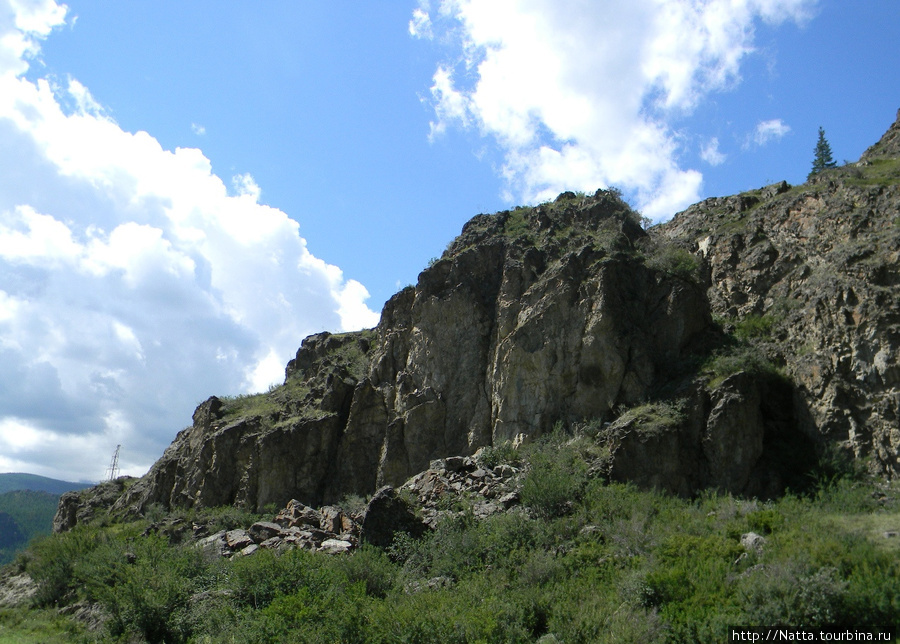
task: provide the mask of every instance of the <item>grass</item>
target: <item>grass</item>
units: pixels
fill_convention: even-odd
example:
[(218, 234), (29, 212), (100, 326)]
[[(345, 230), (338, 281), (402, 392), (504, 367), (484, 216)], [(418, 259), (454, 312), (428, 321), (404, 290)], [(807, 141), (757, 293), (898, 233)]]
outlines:
[(629, 409), (624, 413), (610, 426), (610, 430), (627, 427), (642, 436), (653, 437), (670, 430), (683, 422), (685, 418), (683, 400), (676, 401), (657, 401), (648, 403)]
[(90, 641), (85, 629), (72, 620), (60, 616), (56, 610), (46, 609), (1, 608), (0, 613), (0, 644), (71, 644), (75, 642), (86, 642)]
[(842, 533), (853, 534), (864, 538), (878, 549), (896, 556), (900, 556), (900, 536), (885, 537), (885, 532), (900, 532), (900, 512), (894, 511), (892, 512), (875, 512), (863, 515), (838, 513), (826, 514), (823, 518), (823, 523), (829, 525), (830, 529)]
[(883, 159), (874, 159), (868, 165), (862, 166), (853, 166), (849, 173), (850, 176), (845, 180), (852, 185), (861, 186), (881, 186), (896, 185), (900, 179), (900, 159), (896, 158), (885, 158)]
[(768, 338), (771, 334), (773, 328), (776, 322), (775, 316), (769, 315), (749, 315), (735, 322), (735, 337), (741, 340), (747, 340), (755, 338)]
[[(314, 374), (294, 374), (281, 385), (273, 386), (267, 392), (220, 397), (224, 404), (221, 413), (226, 422), (245, 417), (256, 417), (268, 423), (288, 423), (295, 419), (314, 419), (326, 414), (319, 407), (320, 399), (317, 390), (324, 390), (324, 377)], [(317, 370), (358, 381), (366, 376), (369, 366), (369, 359), (365, 346), (374, 341), (376, 332), (373, 328), (360, 331), (334, 335), (330, 338), (333, 348), (321, 359)]]
[[(262, 552), (232, 561), (206, 558), (188, 545), (171, 545), (159, 537), (140, 537), (147, 523), (122, 524), (117, 531), (88, 525), (40, 543), (27, 566), (44, 589), (57, 588), (57, 594), (42, 594), (45, 606), (85, 599), (101, 603), (111, 618), (96, 640), (198, 643), (228, 641), (280, 642), (720, 642), (729, 627), (739, 624), (773, 624), (894, 631), (900, 626), (900, 557), (879, 533), (900, 519), (896, 488), (878, 501), (869, 482), (851, 477), (825, 477), (817, 491), (764, 502), (711, 492), (690, 500), (607, 482), (588, 473), (587, 435), (572, 436), (561, 429), (512, 455), (506, 446), (497, 457), (524, 465), (523, 508), (477, 521), (466, 506), (448, 514), (420, 540), (402, 536), (385, 551), (366, 544), (350, 556), (329, 557), (304, 551)], [(0, 614), (0, 642), (93, 641), (45, 607)], [(766, 537), (760, 550), (743, 548), (740, 535), (753, 531)], [(675, 411), (646, 406), (637, 416), (668, 419)]]
[(701, 367), (701, 372), (706, 375), (708, 388), (713, 390), (719, 387), (729, 376), (742, 372), (782, 380), (786, 378), (782, 370), (770, 361), (761, 350), (751, 344), (740, 342), (724, 348), (707, 359)]
[(652, 268), (688, 281), (697, 281), (698, 277), (699, 262), (693, 254), (673, 243), (657, 240), (655, 244), (645, 245), (643, 249), (647, 265)]

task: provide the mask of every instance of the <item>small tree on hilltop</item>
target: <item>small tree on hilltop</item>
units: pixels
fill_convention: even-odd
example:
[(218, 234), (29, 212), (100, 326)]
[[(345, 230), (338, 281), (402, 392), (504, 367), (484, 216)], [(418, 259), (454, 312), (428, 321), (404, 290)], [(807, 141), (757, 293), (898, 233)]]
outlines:
[(836, 163), (833, 159), (830, 145), (825, 137), (825, 133), (823, 128), (819, 126), (818, 135), (818, 140), (814, 152), (814, 160), (812, 165), (812, 169), (809, 175), (810, 178), (822, 171), (826, 169), (835, 167)]

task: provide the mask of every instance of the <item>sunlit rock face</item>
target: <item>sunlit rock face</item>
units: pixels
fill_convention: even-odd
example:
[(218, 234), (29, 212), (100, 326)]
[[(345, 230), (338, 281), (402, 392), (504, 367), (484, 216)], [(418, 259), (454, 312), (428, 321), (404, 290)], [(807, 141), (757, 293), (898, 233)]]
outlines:
[(900, 469), (900, 289), (900, 113), (884, 137), (864, 153), (859, 162), (819, 173), (803, 186), (791, 187), (784, 183), (728, 198), (706, 200), (689, 208), (662, 227), (660, 234), (679, 242), (702, 257), (708, 297), (713, 314), (736, 324), (751, 317), (766, 322), (769, 330), (754, 339), (793, 382), (795, 414), (804, 432), (818, 444), (832, 443), (847, 449), (880, 474), (895, 475)]
[(182, 507), (236, 504), (255, 510), (292, 499), (313, 506), (337, 502), (349, 495), (370, 495), (384, 485), (398, 486), (439, 458), (470, 455), (483, 446), (531, 441), (556, 428), (593, 427), (591, 436), (606, 459), (599, 475), (687, 495), (709, 488), (767, 497), (784, 490), (790, 471), (828, 445), (837, 446), (885, 474), (897, 473), (900, 448), (900, 301), (900, 162), (897, 124), (856, 163), (820, 173), (808, 184), (792, 188), (784, 182), (732, 197), (705, 200), (650, 230), (614, 190), (587, 196), (564, 193), (550, 204), (473, 217), (441, 256), (385, 304), (377, 328), (339, 335), (324, 333), (306, 338), (286, 370), (285, 384), (263, 395), (208, 399), (144, 479), (128, 486), (113, 504), (115, 512), (143, 512), (148, 506)]

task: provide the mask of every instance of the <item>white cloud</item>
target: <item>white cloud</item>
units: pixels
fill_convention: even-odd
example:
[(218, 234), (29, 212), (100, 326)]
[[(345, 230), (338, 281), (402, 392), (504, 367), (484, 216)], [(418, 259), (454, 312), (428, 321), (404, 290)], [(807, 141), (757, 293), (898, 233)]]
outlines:
[(409, 23), (408, 28), (410, 35), (417, 38), (431, 39), (433, 36), (431, 21), (426, 4), (417, 8), (413, 11), (413, 16)]
[(773, 119), (758, 123), (753, 136), (753, 140), (757, 145), (761, 146), (765, 145), (771, 141), (780, 139), (790, 132), (791, 128), (780, 119)]
[(229, 187), (211, 171), (211, 163), (198, 148), (165, 149), (147, 132), (124, 132), (75, 78), (60, 87), (45, 79), (29, 80), (23, 75), (53, 27), (63, 24), (65, 9), (48, 0), (0, 0), (0, 221), (0, 468), (78, 479), (101, 478), (116, 444), (123, 444), (123, 473), (140, 474), (155, 460), (181, 427), (188, 423), (194, 406), (210, 394), (262, 389), (283, 378), (283, 368), (305, 335), (322, 330), (348, 330), (376, 324), (379, 316), (365, 305), (366, 289), (308, 251), (297, 224), (283, 212), (260, 203), (261, 188), (248, 172), (234, 177)]
[(700, 155), (702, 160), (713, 166), (721, 165), (726, 160), (726, 156), (719, 151), (719, 143), (718, 138), (714, 137), (702, 146)]
[(439, 67), (433, 76), (433, 83), (430, 89), (434, 102), (437, 120), (430, 123), (429, 139), (433, 140), (435, 136), (441, 135), (446, 129), (447, 123), (456, 121), (465, 127), (469, 125), (468, 106), (468, 99), (453, 87), (450, 70), (444, 67)]
[(514, 198), (532, 203), (567, 189), (589, 190), (615, 184), (634, 196), (639, 207), (651, 218), (664, 218), (698, 198), (702, 176), (695, 170), (680, 167), (681, 146), (671, 123), (693, 109), (708, 93), (727, 89), (740, 81), (740, 63), (753, 49), (754, 22), (760, 19), (775, 25), (788, 19), (802, 23), (815, 0), (614, 0), (599, 5), (575, 0), (535, 0), (525, 3), (509, 0), (442, 0), (440, 11), (447, 38), (458, 34), (458, 58), (446, 60), (437, 67), (431, 88), (436, 117), (429, 136), (441, 135), (451, 125), (478, 127), (483, 134), (497, 139), (505, 157), (502, 173)]
[(205, 135), (206, 131), (205, 127), (203, 125), (192, 123), (191, 128), (194, 133), (199, 136)]

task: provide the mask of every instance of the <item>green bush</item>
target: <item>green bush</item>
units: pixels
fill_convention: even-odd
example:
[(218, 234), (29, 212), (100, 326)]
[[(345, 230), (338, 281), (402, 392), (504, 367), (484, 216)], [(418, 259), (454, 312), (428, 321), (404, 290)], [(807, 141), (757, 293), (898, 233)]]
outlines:
[(313, 592), (318, 593), (329, 584), (329, 573), (324, 569), (325, 559), (304, 550), (292, 550), (282, 554), (269, 550), (259, 550), (251, 557), (241, 557), (235, 560), (229, 568), (228, 586), (238, 604), (254, 608), (261, 608), (269, 604), (277, 597), (291, 594), (297, 587), (308, 587)]
[(805, 629), (811, 629), (836, 626), (840, 620), (839, 612), (847, 584), (840, 580), (835, 569), (831, 567), (824, 567), (812, 570), (802, 564), (791, 562), (784, 562), (777, 565), (769, 565), (750, 571), (749, 575), (741, 580), (741, 593), (742, 606), (748, 624), (787, 625)]
[(769, 508), (753, 511), (746, 515), (746, 519), (747, 527), (752, 531), (764, 535), (770, 534), (785, 524), (785, 520), (784, 516), (779, 511)]
[(399, 576), (399, 568), (384, 551), (364, 543), (357, 551), (345, 557), (334, 558), (332, 567), (344, 575), (351, 584), (361, 583), (364, 590), (367, 595), (381, 599), (385, 598), (394, 586)]
[(512, 441), (506, 441), (496, 446), (487, 446), (482, 449), (479, 461), (484, 467), (491, 468), (504, 464), (515, 465), (519, 465), (521, 461), (521, 457), (517, 448), (513, 446)]
[(775, 319), (769, 315), (750, 315), (738, 321), (735, 325), (735, 335), (738, 339), (747, 340), (753, 338), (763, 338), (769, 336), (775, 323)]
[[(420, 540), (401, 535), (385, 552), (367, 544), (348, 556), (328, 556), (296, 550), (280, 554), (265, 550), (233, 560), (210, 560), (188, 545), (174, 546), (160, 536), (142, 537), (146, 522), (97, 528), (89, 525), (39, 543), (25, 564), (44, 585), (45, 602), (61, 604), (79, 599), (100, 603), (109, 617), (104, 641), (194, 642), (527, 642), (718, 642), (729, 626), (774, 623), (883, 631), (900, 629), (900, 561), (885, 540), (872, 540), (870, 527), (897, 515), (892, 495), (872, 499), (873, 485), (852, 475), (825, 480), (816, 494), (786, 496), (766, 503), (710, 492), (690, 500), (590, 477), (585, 470), (591, 437), (572, 437), (559, 430), (519, 452), (531, 490), (522, 494), (527, 507), (477, 520), (471, 510), (450, 510)], [(762, 549), (745, 550), (739, 540), (748, 530), (766, 535)]]
[(648, 248), (646, 258), (646, 264), (651, 268), (690, 281), (697, 281), (699, 262), (693, 254), (673, 243), (660, 241)]
[(559, 438), (552, 437), (535, 445), (528, 456), (528, 469), (521, 486), (520, 496), (523, 504), (541, 517), (548, 518), (560, 516), (569, 512), (580, 497), (587, 480), (587, 464), (572, 447), (561, 443)]
[(784, 376), (780, 370), (757, 348), (750, 345), (741, 344), (713, 356), (705, 363), (702, 370), (709, 378), (709, 386), (714, 389), (731, 375), (741, 372), (782, 380)]
[(193, 622), (190, 610), (190, 600), (193, 594), (206, 587), (216, 578), (215, 570), (199, 550), (187, 547), (173, 547), (161, 536), (152, 535), (132, 541), (125, 552), (123, 543), (111, 543), (94, 551), (95, 556), (85, 561), (83, 574), (91, 597), (99, 601), (109, 616), (108, 627), (114, 636), (137, 633), (150, 642), (185, 643), (193, 631)]
[(32, 557), (27, 564), (27, 571), (37, 584), (38, 588), (35, 600), (38, 606), (48, 606), (55, 605), (80, 588), (82, 579), (76, 575), (76, 571), (89, 554), (105, 539), (97, 529), (79, 525), (72, 530), (61, 534), (38, 538), (31, 546)]
[(686, 419), (684, 411), (685, 401), (681, 399), (673, 401), (657, 401), (637, 406), (627, 410), (618, 417), (612, 428), (628, 425), (642, 436), (655, 436), (677, 427)]

